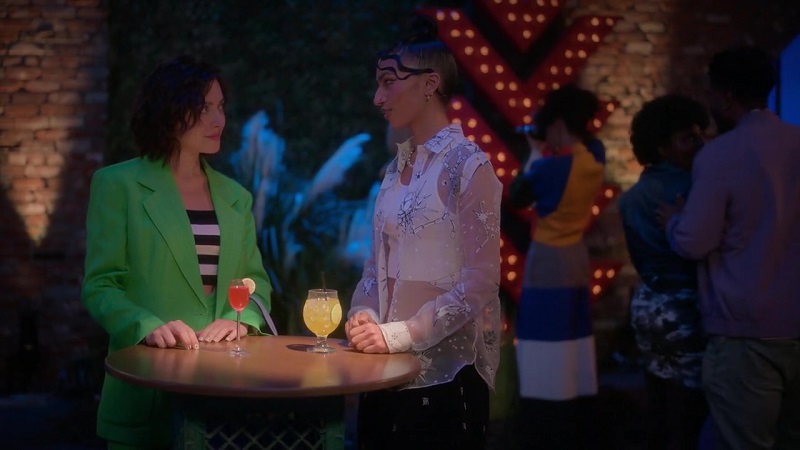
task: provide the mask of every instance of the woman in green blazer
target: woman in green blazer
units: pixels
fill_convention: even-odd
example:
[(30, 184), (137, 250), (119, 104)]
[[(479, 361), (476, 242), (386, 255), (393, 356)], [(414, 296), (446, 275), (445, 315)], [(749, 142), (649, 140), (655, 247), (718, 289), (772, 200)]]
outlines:
[[(83, 305), (110, 335), (109, 352), (136, 344), (163, 347), (181, 347), (194, 352), (202, 341), (216, 342), (236, 338), (236, 314), (227, 301), (227, 286), (230, 279), (250, 277), (256, 284), (255, 296), (269, 306), (271, 287), (257, 246), (252, 211), (252, 196), (240, 184), (214, 170), (200, 156), (218, 153), (224, 124), (224, 94), (217, 69), (184, 56), (160, 65), (146, 78), (134, 107), (131, 126), (141, 157), (98, 170), (93, 176), (87, 220), (87, 251), (82, 296)], [(161, 392), (138, 387), (106, 375), (98, 412), (98, 435), (108, 441), (110, 448), (156, 448), (169, 447), (173, 413)], [(260, 333), (264, 320), (251, 302), (241, 315), (241, 335)]]

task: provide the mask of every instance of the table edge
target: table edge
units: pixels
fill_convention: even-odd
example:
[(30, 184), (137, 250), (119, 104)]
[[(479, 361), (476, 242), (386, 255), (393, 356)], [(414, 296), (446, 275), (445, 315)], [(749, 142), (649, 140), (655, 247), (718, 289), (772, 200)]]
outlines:
[(416, 361), (417, 369), (407, 374), (388, 378), (378, 383), (358, 384), (345, 387), (334, 386), (313, 388), (265, 389), (253, 391), (242, 391), (237, 388), (199, 384), (189, 385), (160, 380), (153, 381), (117, 370), (109, 364), (108, 359), (114, 352), (110, 352), (104, 359), (105, 372), (115, 378), (139, 386), (177, 394), (185, 394), (206, 397), (261, 398), (296, 398), (319, 397), (348, 395), (375, 391), (399, 386), (412, 381), (417, 377), (421, 365), (418, 359), (409, 354)]

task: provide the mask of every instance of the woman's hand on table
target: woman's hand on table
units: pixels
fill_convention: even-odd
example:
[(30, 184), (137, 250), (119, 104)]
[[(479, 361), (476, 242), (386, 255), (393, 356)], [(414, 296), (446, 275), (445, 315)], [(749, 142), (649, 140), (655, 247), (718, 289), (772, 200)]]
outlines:
[(199, 343), (198, 338), (193, 329), (180, 320), (174, 320), (158, 327), (152, 331), (144, 338), (145, 345), (162, 348), (172, 348), (179, 345), (187, 349), (199, 349)]
[(347, 339), (350, 343), (350, 347), (355, 347), (351, 339), (350, 331), (354, 328), (360, 325), (364, 325), (366, 323), (375, 323), (375, 321), (369, 313), (365, 311), (359, 311), (349, 318), (344, 324), (344, 333), (347, 337)]
[(371, 322), (361, 324), (351, 328), (348, 334), (350, 345), (356, 349), (365, 353), (389, 353), (389, 349), (386, 343), (380, 328), (375, 322)]
[[(237, 323), (235, 320), (221, 319), (217, 319), (205, 328), (197, 332), (197, 338), (202, 342), (219, 342), (224, 339), (224, 340), (231, 341), (236, 338), (236, 329)], [(248, 331), (246, 325), (240, 323), (239, 328), (240, 339), (247, 336)]]
[(375, 322), (370, 314), (364, 311), (361, 311), (356, 313), (345, 322), (345, 332), (349, 341), (351, 338), (351, 330), (356, 327), (368, 323), (375, 323)]

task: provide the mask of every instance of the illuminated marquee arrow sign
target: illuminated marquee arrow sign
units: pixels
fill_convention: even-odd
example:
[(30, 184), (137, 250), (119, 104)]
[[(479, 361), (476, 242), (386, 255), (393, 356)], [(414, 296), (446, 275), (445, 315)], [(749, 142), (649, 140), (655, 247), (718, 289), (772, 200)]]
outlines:
[(531, 0), (513, 1), (481, 0), (476, 2), (481, 12), (489, 16), (515, 45), (518, 51), (524, 53), (530, 48), (553, 21), (560, 11), (559, 1), (543, 0), (537, 0), (534, 7)]
[[(602, 40), (611, 30), (617, 18), (596, 16), (580, 17), (574, 21), (528, 79), (521, 80), (461, 9), (433, 9), (427, 8), (419, 11), (437, 19), (440, 38), (452, 51), (462, 70), (484, 94), (507, 121), (514, 126), (531, 124), (534, 107), (542, 104), (547, 93), (573, 80), (588, 58), (599, 46)], [(530, 2), (485, 0), (478, 3), (494, 19), (522, 52), (527, 50), (559, 13), (561, 8), (557, 0)], [(467, 136), (480, 145), (492, 162), (497, 175), (504, 186), (504, 198), (510, 184), (520, 167), (519, 162), (465, 97), (453, 99), (450, 115), (452, 121), (461, 123)], [(503, 232), (501, 239), (502, 278), (500, 286), (516, 300), (520, 296), (524, 258)], [(597, 299), (620, 268), (617, 263), (592, 261), (592, 272), (602, 274), (592, 280), (592, 294)], [(592, 223), (606, 205), (619, 191), (613, 187), (606, 187), (599, 193), (592, 210)], [(594, 130), (599, 129), (616, 107), (616, 102), (605, 102), (592, 123)], [(528, 223), (536, 219), (530, 209), (517, 210), (517, 215)]]
[[(504, 186), (503, 195), (505, 199), (508, 192), (508, 186), (517, 174), (519, 163), (514, 155), (507, 149), (505, 144), (485, 122), (465, 97), (456, 97), (451, 101), (450, 116), (452, 121), (461, 124), (467, 137), (474, 142), (478, 142), (492, 163), (497, 176)], [(515, 299), (519, 298), (521, 291), (521, 283), (524, 259), (519, 251), (501, 231), (501, 287)], [(528, 220), (530, 220), (530, 210), (523, 209), (517, 211), (527, 211)]]
[(450, 48), (461, 68), (511, 125), (516, 126), (532, 123), (530, 114), (535, 105), (540, 105), (548, 92), (574, 79), (579, 69), (585, 65), (587, 57), (598, 48), (602, 39), (611, 29), (616, 19), (611, 17), (584, 17), (576, 19), (544, 60), (527, 80), (521, 81), (506, 62), (493, 48), (472, 22), (459, 9), (423, 9), (422, 12), (436, 18), (439, 26), (439, 38)]

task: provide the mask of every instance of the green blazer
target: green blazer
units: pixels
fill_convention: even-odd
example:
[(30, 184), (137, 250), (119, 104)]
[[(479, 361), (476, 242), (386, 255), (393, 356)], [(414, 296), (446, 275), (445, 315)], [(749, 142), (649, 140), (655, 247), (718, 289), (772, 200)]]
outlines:
[[(82, 301), (89, 312), (109, 334), (109, 352), (138, 344), (154, 329), (172, 320), (181, 320), (197, 332), (219, 318), (236, 319), (236, 314), (227, 301), (227, 286), (230, 279), (248, 277), (256, 282), (256, 295), (269, 307), (272, 287), (264, 268), (256, 240), (251, 195), (242, 186), (203, 163), (220, 229), (221, 237), (217, 288), (211, 296), (204, 295), (194, 239), (189, 221), (169, 166), (147, 159), (137, 158), (98, 170), (92, 178), (87, 224), (85, 273), (82, 290)], [(161, 392), (135, 386), (106, 375), (98, 412), (98, 435), (110, 441), (147, 447), (169, 444), (172, 425), (172, 414)], [(253, 302), (241, 314), (241, 321), (257, 330), (263, 329), (264, 321)]]

